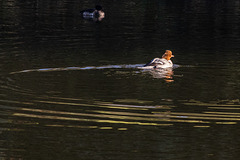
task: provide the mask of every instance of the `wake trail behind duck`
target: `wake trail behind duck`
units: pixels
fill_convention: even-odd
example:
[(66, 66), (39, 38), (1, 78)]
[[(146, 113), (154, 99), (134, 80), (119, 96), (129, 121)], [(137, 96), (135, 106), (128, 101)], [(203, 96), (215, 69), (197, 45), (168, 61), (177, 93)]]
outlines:
[(129, 65), (123, 64), (125, 65), (114, 65), (98, 66), (94, 66), (78, 67), (67, 67), (53, 68), (49, 68), (33, 69), (18, 71), (9, 73), (12, 74), (17, 74), (21, 73), (36, 72), (47, 72), (62, 71), (79, 70), (90, 70), (107, 69), (111, 69), (118, 68), (116, 69), (127, 68), (136, 68), (141, 66), (144, 64), (127, 64)]

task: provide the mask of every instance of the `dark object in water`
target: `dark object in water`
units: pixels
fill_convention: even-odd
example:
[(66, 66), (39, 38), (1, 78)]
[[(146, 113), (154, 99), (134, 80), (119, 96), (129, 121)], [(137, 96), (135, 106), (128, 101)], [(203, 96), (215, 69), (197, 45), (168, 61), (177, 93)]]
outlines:
[(87, 9), (80, 11), (80, 13), (83, 17), (84, 18), (88, 19), (91, 18), (104, 18), (105, 14), (102, 10), (102, 6), (98, 5), (97, 6), (96, 4), (95, 9)]

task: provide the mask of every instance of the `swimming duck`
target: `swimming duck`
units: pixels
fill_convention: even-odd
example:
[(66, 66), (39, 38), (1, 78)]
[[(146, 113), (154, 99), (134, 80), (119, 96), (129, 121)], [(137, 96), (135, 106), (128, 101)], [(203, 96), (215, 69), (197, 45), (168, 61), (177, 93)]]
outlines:
[(173, 54), (172, 56), (172, 51), (168, 50), (166, 50), (162, 57), (163, 58), (155, 58), (151, 61), (142, 67), (138, 67), (141, 69), (151, 69), (166, 68), (173, 67), (173, 64), (171, 60), (170, 59), (175, 56)]
[(81, 15), (82, 13), (83, 18), (102, 18), (100, 19), (104, 18), (105, 14), (102, 10), (102, 6), (98, 5), (97, 6), (96, 4), (95, 9), (88, 9), (80, 11)]

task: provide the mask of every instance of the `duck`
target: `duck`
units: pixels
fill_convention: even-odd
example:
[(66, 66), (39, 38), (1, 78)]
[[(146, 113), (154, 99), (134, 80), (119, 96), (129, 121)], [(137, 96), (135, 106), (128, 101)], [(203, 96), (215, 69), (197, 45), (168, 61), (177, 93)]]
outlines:
[(102, 6), (98, 5), (96, 5), (94, 9), (88, 9), (80, 11), (80, 13), (83, 17), (84, 18), (88, 19), (91, 18), (99, 18), (101, 19), (105, 17), (105, 14), (102, 9)]
[(173, 57), (175, 56), (173, 55), (171, 50), (166, 50), (164, 54), (163, 53), (162, 58), (155, 58), (148, 63), (143, 66), (144, 67), (138, 67), (141, 69), (158, 69), (169, 68), (173, 67), (173, 62), (171, 60), (172, 56)]

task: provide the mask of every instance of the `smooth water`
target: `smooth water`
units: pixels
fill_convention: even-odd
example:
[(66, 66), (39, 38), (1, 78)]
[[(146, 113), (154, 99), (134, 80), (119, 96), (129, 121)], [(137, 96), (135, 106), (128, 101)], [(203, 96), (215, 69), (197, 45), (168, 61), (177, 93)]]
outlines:
[[(53, 1), (39, 0), (32, 1), (0, 0), (0, 156), (0, 160), (73, 159), (132, 159), (136, 160), (147, 159), (170, 160), (189, 159), (228, 159), (236, 160), (240, 157), (239, 149), (240, 91), (240, 0), (192, 0), (188, 1), (180, 0), (125, 0), (117, 1), (57, 0)], [(172, 60), (174, 64), (173, 69), (157, 70), (141, 70), (137, 68), (148, 62), (155, 57), (160, 57), (166, 49), (172, 50), (175, 56)], [(95, 6), (95, 4), (102, 4), (106, 15), (102, 21), (84, 20), (79, 14), (80, 10)]]

